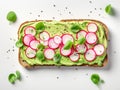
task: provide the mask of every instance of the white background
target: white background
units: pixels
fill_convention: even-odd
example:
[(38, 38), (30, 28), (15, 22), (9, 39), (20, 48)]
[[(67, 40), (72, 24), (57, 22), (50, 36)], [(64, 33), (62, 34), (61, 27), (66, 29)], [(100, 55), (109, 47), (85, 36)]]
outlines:
[[(1, 0), (0, 3), (0, 90), (120, 90), (120, 0), (58, 0), (6, 0)], [(109, 49), (109, 62), (107, 66), (102, 68), (80, 67), (60, 67), (62, 68), (54, 67), (41, 67), (38, 69), (27, 70), (20, 65), (18, 61), (18, 48), (15, 47), (15, 43), (17, 39), (17, 31), (21, 23), (25, 21), (39, 19), (53, 19), (57, 20), (64, 19), (68, 19), (66, 18), (75, 19), (73, 18), (80, 19), (89, 19), (87, 18), (95, 19), (99, 20), (103, 22), (108, 26), (110, 34)], [(8, 82), (8, 74), (13, 73), (17, 70), (21, 71), (22, 77), (22, 81), (17, 81), (13, 86), (12, 84)], [(101, 76), (100, 77), (106, 82), (99, 87), (98, 87), (91, 82), (90, 77), (92, 73), (97, 73)], [(13, 24), (11, 24), (6, 20), (6, 16), (9, 11), (11, 11), (11, 10), (15, 11), (17, 15), (17, 22)], [(106, 5), (111, 4), (114, 8), (115, 14), (114, 16), (111, 16), (105, 13), (104, 9)]]

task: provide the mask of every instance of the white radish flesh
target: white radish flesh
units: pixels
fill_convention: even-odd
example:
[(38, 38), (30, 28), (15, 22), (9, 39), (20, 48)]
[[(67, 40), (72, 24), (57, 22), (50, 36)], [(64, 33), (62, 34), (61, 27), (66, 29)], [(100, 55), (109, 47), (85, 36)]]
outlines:
[(75, 52), (69, 56), (70, 60), (74, 62), (77, 62), (79, 60), (80, 56), (81, 55), (76, 52)]
[(39, 44), (39, 41), (37, 40), (33, 40), (30, 42), (30, 46), (31, 48), (36, 50)]
[(29, 46), (31, 41), (35, 39), (35, 37), (34, 36), (30, 34), (26, 34), (23, 38), (23, 43), (27, 46)]
[(95, 33), (89, 32), (88, 34), (87, 32), (86, 38), (86, 42), (89, 44), (95, 44), (97, 41), (97, 37)]
[(64, 46), (63, 45), (60, 49), (60, 51), (61, 55), (65, 56), (69, 56), (72, 52), (72, 49), (66, 50), (64, 50)]
[(80, 45), (79, 43), (76, 47), (77, 52), (81, 53), (85, 53), (87, 49), (86, 45), (84, 44)]
[(85, 56), (86, 60), (88, 61), (92, 61), (96, 58), (96, 54), (94, 50), (92, 49), (90, 49), (86, 51)]
[(29, 26), (25, 28), (24, 33), (26, 34), (30, 34), (34, 36), (36, 33), (36, 31), (34, 27), (33, 26)]
[(49, 48), (55, 49), (59, 47), (59, 44), (56, 44), (53, 39), (52, 37), (50, 40), (49, 38), (48, 44)]
[(48, 32), (44, 31), (40, 33), (40, 39), (44, 41), (49, 40), (50, 37)]
[(63, 44), (66, 44), (67, 41), (72, 41), (73, 43), (74, 40), (72, 35), (68, 34), (64, 34), (62, 37), (62, 40)]
[(61, 37), (60, 36), (56, 36), (53, 38), (55, 43), (60, 44), (61, 42)]
[(36, 54), (36, 51), (32, 49), (29, 47), (25, 50), (27, 51), (25, 52), (27, 57), (30, 58), (34, 58)]
[(77, 39), (82, 36), (85, 37), (87, 33), (85, 30), (83, 30), (79, 31), (76, 35), (76, 37)]
[(87, 27), (88, 31), (91, 32), (96, 32), (98, 29), (97, 25), (94, 23), (89, 23)]
[(103, 54), (105, 50), (104, 46), (101, 44), (97, 44), (99, 45), (94, 46), (94, 51), (96, 52), (96, 56), (97, 54), (98, 56)]
[(44, 45), (45, 46), (49, 45), (48, 44), (48, 40), (46, 41), (40, 40), (40, 43)]
[(44, 56), (48, 59), (53, 59), (53, 58), (55, 54), (54, 50), (49, 48), (48, 48), (44, 50)]

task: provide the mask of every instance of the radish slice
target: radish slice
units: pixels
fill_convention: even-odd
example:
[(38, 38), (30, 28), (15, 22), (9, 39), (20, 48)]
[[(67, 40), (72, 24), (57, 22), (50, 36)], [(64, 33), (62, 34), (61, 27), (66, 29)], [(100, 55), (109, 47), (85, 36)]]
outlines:
[(87, 27), (87, 30), (90, 32), (96, 32), (98, 29), (97, 25), (94, 23), (89, 23)]
[(59, 47), (59, 44), (56, 44), (53, 39), (52, 37), (50, 40), (49, 38), (48, 44), (49, 48), (55, 49)]
[(85, 44), (88, 50), (89, 49), (91, 48), (90, 44), (86, 43)]
[(64, 50), (64, 46), (63, 45), (60, 49), (60, 51), (61, 55), (66, 56), (67, 56), (71, 55), (72, 51), (72, 49), (66, 50)]
[(80, 45), (79, 43), (76, 47), (77, 52), (81, 53), (85, 53), (87, 49), (86, 45), (84, 44)]
[(39, 45), (39, 41), (37, 40), (33, 40), (30, 42), (30, 46), (31, 48), (36, 50), (38, 45)]
[(25, 34), (30, 34), (34, 36), (36, 33), (36, 31), (34, 27), (32, 26), (27, 26), (24, 31)]
[(48, 44), (48, 41), (39, 40), (41, 41), (39, 42), (45, 46), (49, 45)]
[(29, 46), (31, 41), (35, 39), (35, 37), (34, 36), (30, 34), (26, 34), (23, 38), (23, 43), (27, 46)]
[(97, 37), (95, 33), (89, 32), (88, 34), (87, 32), (86, 38), (86, 42), (89, 44), (95, 44), (97, 41)]
[(40, 39), (44, 41), (49, 40), (50, 36), (48, 32), (44, 31), (40, 33)]
[(86, 60), (88, 61), (92, 61), (96, 58), (96, 54), (94, 50), (92, 49), (90, 49), (86, 51), (85, 56)]
[(77, 40), (79, 37), (84, 36), (85, 37), (87, 33), (85, 30), (83, 30), (79, 31), (76, 35)]
[(103, 45), (101, 44), (97, 44), (99, 45), (94, 46), (94, 50), (98, 56), (102, 55), (104, 53), (105, 49)]
[(29, 47), (25, 50), (27, 51), (25, 52), (27, 57), (30, 58), (34, 58), (36, 54), (36, 51), (32, 49)]
[(65, 43), (70, 40), (73, 42), (74, 40), (72, 35), (68, 34), (64, 34), (62, 37), (62, 40), (63, 44), (67, 44)]
[(58, 36), (56, 36), (53, 38), (55, 43), (60, 44), (61, 42), (61, 37), (57, 35)]
[(74, 62), (77, 62), (79, 60), (80, 56), (81, 55), (76, 52), (75, 52), (69, 56), (70, 60)]
[(44, 50), (44, 54), (47, 59), (53, 59), (53, 58), (55, 54), (54, 50), (49, 48), (48, 48)]

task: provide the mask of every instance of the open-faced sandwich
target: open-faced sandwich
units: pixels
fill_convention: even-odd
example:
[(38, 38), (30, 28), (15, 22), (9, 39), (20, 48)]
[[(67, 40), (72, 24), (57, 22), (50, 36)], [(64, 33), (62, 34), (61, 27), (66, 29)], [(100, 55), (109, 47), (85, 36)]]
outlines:
[(16, 44), (19, 48), (19, 61), (24, 67), (43, 66), (50, 66), (54, 65), (59, 66), (57, 65), (66, 66), (104, 66), (106, 65), (108, 60), (107, 54), (107, 50), (108, 44), (107, 46), (108, 34), (108, 30), (106, 26), (106, 25), (101, 22), (96, 20), (84, 19), (79, 19), (77, 20), (65, 20), (57, 21), (47, 20), (41, 21), (43, 20), (35, 21), (28, 21), (22, 24), (19, 29), (18, 32), (18, 40), (16, 43)]

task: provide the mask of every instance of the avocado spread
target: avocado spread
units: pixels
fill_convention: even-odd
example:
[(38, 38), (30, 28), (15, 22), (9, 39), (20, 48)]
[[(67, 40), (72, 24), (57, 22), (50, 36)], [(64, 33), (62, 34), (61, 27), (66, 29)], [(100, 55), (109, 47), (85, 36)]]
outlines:
[[(36, 40), (40, 41), (40, 33), (45, 32), (49, 33), (50, 38), (52, 38), (57, 35), (61, 37), (61, 36), (65, 34), (71, 34), (74, 40), (71, 45), (72, 45), (72, 48), (76, 49), (76, 45), (80, 43), (76, 37), (77, 32), (83, 30), (87, 32), (89, 32), (88, 31), (87, 27), (90, 22), (95, 23), (97, 26), (97, 31), (95, 33), (97, 37), (97, 42), (94, 44), (89, 45), (90, 48), (92, 48), (97, 44), (101, 44), (103, 45), (105, 49), (103, 54), (101, 55), (96, 55), (94, 60), (90, 61), (86, 60), (84, 53), (79, 53), (80, 56), (78, 60), (74, 62), (75, 61), (70, 60), (69, 56), (64, 56), (60, 54), (60, 45), (58, 48), (54, 49), (55, 55), (55, 57), (54, 58), (50, 60), (48, 59), (44, 56), (39, 56), (40, 55), (44, 55), (44, 49), (49, 48), (49, 46), (44, 44), (41, 50), (41, 46), (37, 45), (40, 47), (35, 50), (35, 51), (39, 53), (36, 53), (35, 57), (31, 58), (27, 57), (26, 53), (26, 49), (29, 47), (24, 44), (24, 41), (22, 41), (23, 45), (21, 46), (19, 50), (20, 58), (24, 61), (30, 65), (63, 65), (67, 66), (78, 65), (96, 65), (101, 66), (103, 65), (103, 61), (105, 58), (107, 54), (106, 52), (107, 46), (107, 38), (105, 33), (105, 29), (101, 23), (95, 21), (86, 20), (82, 21), (71, 21), (67, 22), (57, 21), (50, 21), (52, 22), (43, 21), (29, 22), (22, 24), (20, 28), (19, 27), (18, 37), (18, 41), (23, 40), (23, 39), (25, 35), (25, 28), (29, 26), (31, 26), (35, 28), (38, 24), (43, 26), (37, 26), (36, 32), (34, 36), (36, 39)], [(84, 42), (81, 44), (85, 44), (86, 43), (85, 39)], [(54, 61), (58, 60), (57, 63)], [(41, 28), (42, 28), (42, 30), (38, 30)], [(40, 58), (42, 57), (42, 59)], [(41, 45), (41, 42), (40, 43)]]

